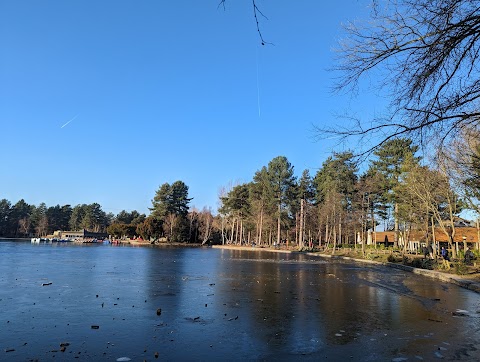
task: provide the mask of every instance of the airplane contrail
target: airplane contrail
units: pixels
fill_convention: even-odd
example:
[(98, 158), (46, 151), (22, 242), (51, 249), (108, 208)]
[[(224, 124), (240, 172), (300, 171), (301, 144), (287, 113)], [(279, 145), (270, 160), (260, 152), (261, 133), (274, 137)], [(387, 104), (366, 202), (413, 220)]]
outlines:
[(261, 116), (260, 101), (260, 96), (259, 77), (259, 70), (258, 51), (258, 45), (256, 48), (256, 72), (257, 90), (257, 102), (258, 114), (259, 118)]
[(63, 125), (59, 128), (64, 128), (66, 126), (75, 119), (77, 118), (78, 114), (76, 115), (71, 119)]

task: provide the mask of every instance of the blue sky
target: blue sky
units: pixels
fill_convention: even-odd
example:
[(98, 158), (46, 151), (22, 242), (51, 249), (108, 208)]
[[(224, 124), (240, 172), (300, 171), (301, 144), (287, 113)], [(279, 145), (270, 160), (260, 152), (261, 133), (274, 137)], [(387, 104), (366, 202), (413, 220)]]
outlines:
[(328, 70), (334, 65), (336, 41), (341, 37), (341, 22), (368, 17), (367, 0), (320, 1), (316, 0), (259, 0), (258, 5), (269, 20), (260, 19), (264, 38), (275, 45), (260, 46), (250, 1), (227, 0), (225, 10), (218, 6), (219, 0), (146, 0), (142, 1), (110, 0), (29, 0), (0, 0), (0, 129), (1, 141), (0, 196), (14, 203), (23, 198), (30, 204), (45, 202), (47, 206), (99, 202), (106, 212), (117, 213), (123, 209), (147, 212), (155, 192), (162, 183), (182, 180), (188, 185), (193, 207), (216, 209), (219, 188), (237, 182), (249, 182), (256, 171), (276, 156), (285, 155), (293, 165), (298, 176), (306, 167), (314, 174), (335, 147), (335, 140), (316, 142), (313, 125), (322, 126), (339, 122), (335, 115), (350, 112), (361, 114), (381, 111), (378, 98), (369, 93), (353, 99), (348, 95), (335, 95), (331, 91), (336, 74)]

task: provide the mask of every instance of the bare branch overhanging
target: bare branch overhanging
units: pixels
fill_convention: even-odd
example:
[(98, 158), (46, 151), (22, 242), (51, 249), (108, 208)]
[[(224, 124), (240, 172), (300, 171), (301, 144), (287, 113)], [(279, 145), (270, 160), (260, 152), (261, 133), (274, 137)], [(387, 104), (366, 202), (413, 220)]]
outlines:
[[(254, 17), (256, 24), (256, 29), (260, 39), (262, 45), (267, 45), (265, 44), (273, 45), (275, 44), (265, 41), (260, 26), (259, 18), (260, 16), (268, 20), (268, 19), (259, 8), (257, 4), (256, 0), (252, 0), (252, 7), (253, 9)], [(225, 5), (227, 0), (220, 0), (218, 7), (223, 7), (225, 10)]]
[(480, 125), (480, 78), (478, 72), (478, 62), (480, 50), (480, 1), (456, 0), (387, 0), (381, 3), (373, 0), (372, 20), (365, 28), (351, 22), (346, 28), (346, 40), (340, 44), (338, 70), (342, 75), (336, 90), (353, 90), (358, 89), (360, 79), (373, 71), (384, 71), (378, 79), (376, 85), (390, 94), (390, 117), (371, 120), (368, 126), (358, 119), (354, 121), (351, 129), (317, 127), (320, 135), (334, 135), (343, 137), (358, 136), (364, 141), (373, 135), (380, 136), (376, 141), (368, 145), (364, 153), (368, 153), (388, 139), (399, 136), (407, 136), (422, 142), (428, 142), (438, 136), (442, 144), (455, 136), (464, 126)]

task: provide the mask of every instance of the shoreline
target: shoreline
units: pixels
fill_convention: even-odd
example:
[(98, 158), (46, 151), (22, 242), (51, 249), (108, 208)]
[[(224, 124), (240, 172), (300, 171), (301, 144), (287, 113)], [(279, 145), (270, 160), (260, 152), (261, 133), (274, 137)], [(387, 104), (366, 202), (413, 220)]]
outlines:
[[(212, 245), (211, 247), (216, 249), (235, 250), (241, 250), (253, 252), (270, 252), (288, 254), (303, 254), (319, 258), (343, 260), (358, 263), (380, 265), (405, 271), (424, 276), (444, 282), (450, 283), (475, 292), (480, 294), (480, 275), (476, 275), (473, 279), (466, 275), (460, 275), (434, 270), (417, 268), (399, 263), (373, 260), (341, 255), (333, 255), (320, 252), (313, 252), (273, 248), (271, 247), (224, 245)], [(151, 244), (150, 242), (133, 240), (120, 240), (115, 244), (120, 245), (159, 247), (207, 247), (206, 245), (198, 244), (172, 243), (166, 243)], [(15, 240), (22, 241), (30, 240), (26, 238), (3, 238), (1, 239), (11, 241)]]
[(258, 252), (293, 253), (301, 254), (328, 259), (335, 259), (349, 261), (356, 263), (361, 263), (379, 265), (402, 270), (453, 284), (480, 294), (480, 278), (477, 280), (468, 279), (468, 276), (461, 276), (434, 270), (417, 268), (397, 263), (376, 261), (367, 259), (360, 259), (347, 256), (325, 254), (318, 252), (306, 252), (291, 250), (244, 246), (224, 245), (213, 245), (212, 248), (232, 250), (244, 250)]

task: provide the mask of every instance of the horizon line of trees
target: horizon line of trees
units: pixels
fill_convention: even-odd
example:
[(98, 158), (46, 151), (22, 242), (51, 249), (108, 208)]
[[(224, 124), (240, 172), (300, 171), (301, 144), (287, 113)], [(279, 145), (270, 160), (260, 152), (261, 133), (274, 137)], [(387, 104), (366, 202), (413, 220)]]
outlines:
[(87, 230), (107, 233), (116, 238), (127, 237), (141, 237), (146, 240), (155, 241), (162, 239), (174, 242), (273, 245), (281, 243), (293, 243), (300, 248), (319, 245), (334, 249), (339, 244), (365, 243), (369, 230), (374, 231), (379, 224), (383, 230), (395, 230), (394, 245), (398, 246), (399, 239), (408, 240), (413, 231), (421, 231), (425, 242), (430, 243), (434, 238), (434, 226), (441, 229), (452, 245), (455, 234), (455, 220), (463, 210), (480, 211), (480, 133), (473, 128), (455, 140), (447, 154), (444, 147), (430, 162), (418, 156), (419, 147), (408, 138), (396, 138), (386, 142), (376, 150), (360, 172), (358, 159), (351, 151), (333, 152), (312, 177), (306, 168), (298, 179), (294, 173), (294, 167), (285, 156), (277, 156), (255, 173), (251, 181), (222, 189), (219, 194), (220, 206), (216, 215), (207, 206), (200, 210), (189, 207), (188, 186), (182, 181), (162, 184), (156, 192), (148, 215), (122, 210), (119, 214), (105, 213), (98, 203), (47, 207), (43, 202), (38, 206), (28, 204), (22, 199), (13, 205), (6, 199), (0, 200), (0, 236), (7, 237), (46, 236), (56, 230)]
[(45, 203), (41, 203), (37, 206), (28, 204), (23, 198), (13, 205), (8, 199), (0, 199), (0, 236), (5, 237), (17, 238), (37, 236), (42, 237), (53, 234), (56, 230), (71, 230), (76, 231), (84, 229), (95, 232), (108, 232), (108, 228), (114, 224), (124, 224), (128, 225), (142, 223), (146, 216), (135, 210), (128, 212), (123, 210), (116, 215), (112, 213), (106, 213), (98, 203), (86, 204), (79, 204), (73, 207), (69, 204), (63, 205), (57, 205), (48, 207)]

